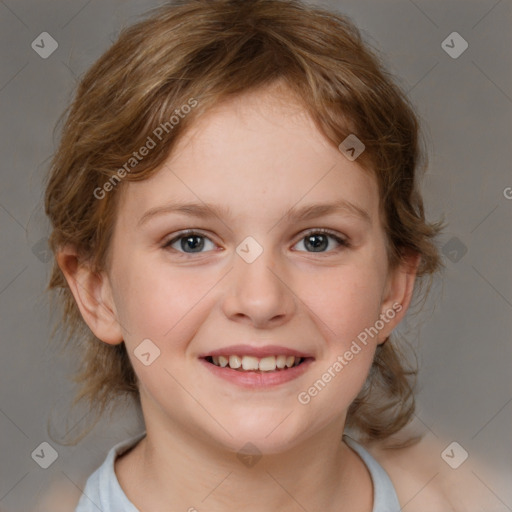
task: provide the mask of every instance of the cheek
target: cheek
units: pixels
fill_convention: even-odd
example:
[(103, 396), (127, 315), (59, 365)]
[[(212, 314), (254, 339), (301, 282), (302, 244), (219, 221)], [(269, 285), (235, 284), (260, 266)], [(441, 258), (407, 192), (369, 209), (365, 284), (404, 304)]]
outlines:
[(133, 346), (145, 338), (150, 338), (163, 348), (172, 340), (172, 348), (179, 348), (180, 333), (187, 332), (190, 337), (190, 329), (195, 329), (200, 303), (205, 294), (215, 285), (215, 279), (211, 276), (203, 275), (190, 269), (176, 268), (170, 271), (169, 267), (145, 263), (134, 257), (128, 260), (120, 261), (117, 270), (116, 302), (118, 317), (125, 331), (125, 343)]
[(298, 298), (314, 313), (313, 317), (324, 334), (326, 338), (339, 345), (340, 349), (347, 345), (365, 329), (373, 325), (379, 317), (382, 291), (382, 278), (376, 266), (361, 264), (348, 265), (322, 272), (317, 273), (313, 282), (309, 278), (302, 281), (298, 286), (301, 291)]
[(311, 400), (310, 406), (321, 416), (335, 417), (341, 409), (348, 407), (358, 394), (364, 384), (373, 361), (377, 339), (374, 325), (379, 318), (385, 270), (377, 260), (370, 258), (369, 250), (366, 256), (362, 254), (358, 261), (317, 275), (314, 288), (305, 280), (301, 285), (301, 290), (310, 290), (301, 299), (315, 314), (311, 316), (327, 342), (316, 371), (304, 392), (302, 404)]

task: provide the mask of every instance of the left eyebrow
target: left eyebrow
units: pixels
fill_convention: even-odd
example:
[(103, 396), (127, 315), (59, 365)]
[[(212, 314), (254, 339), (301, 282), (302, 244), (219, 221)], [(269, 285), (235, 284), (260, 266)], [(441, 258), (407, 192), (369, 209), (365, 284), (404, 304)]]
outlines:
[[(372, 223), (371, 217), (365, 209), (349, 201), (343, 199), (332, 203), (306, 205), (301, 207), (293, 207), (284, 214), (284, 218), (288, 221), (310, 220), (319, 217), (336, 213), (342, 213), (359, 218), (370, 224)], [(232, 212), (229, 207), (205, 203), (188, 202), (190, 203), (177, 203), (153, 208), (144, 213), (136, 225), (140, 226), (153, 217), (171, 213), (184, 214), (204, 219), (209, 218), (213, 215), (219, 217), (232, 217)]]
[(350, 215), (361, 219), (370, 224), (373, 223), (370, 214), (363, 208), (345, 199), (341, 199), (332, 203), (306, 205), (299, 208), (295, 207), (291, 208), (284, 216), (288, 221), (309, 220), (334, 213)]

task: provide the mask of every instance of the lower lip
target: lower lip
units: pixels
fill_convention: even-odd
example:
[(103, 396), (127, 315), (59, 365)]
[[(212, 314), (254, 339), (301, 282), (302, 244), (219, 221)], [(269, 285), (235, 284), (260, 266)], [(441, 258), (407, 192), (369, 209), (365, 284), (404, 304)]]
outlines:
[(208, 362), (204, 359), (199, 359), (206, 367), (210, 371), (215, 375), (228, 381), (243, 387), (250, 388), (267, 388), (276, 386), (283, 384), (299, 377), (307, 370), (313, 359), (307, 358), (299, 365), (287, 369), (268, 372), (244, 371), (239, 371), (226, 367), (220, 367)]

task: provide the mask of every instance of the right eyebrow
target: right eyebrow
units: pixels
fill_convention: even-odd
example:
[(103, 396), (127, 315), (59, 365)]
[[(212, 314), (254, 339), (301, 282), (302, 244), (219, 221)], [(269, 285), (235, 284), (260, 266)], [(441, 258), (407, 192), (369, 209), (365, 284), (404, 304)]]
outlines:
[(210, 218), (212, 215), (220, 217), (224, 216), (231, 217), (233, 212), (227, 207), (204, 203), (188, 202), (190, 203), (179, 203), (169, 204), (153, 208), (144, 213), (138, 222), (138, 226), (139, 226), (145, 223), (150, 219), (164, 214), (175, 213), (188, 215), (197, 217), (198, 218)]

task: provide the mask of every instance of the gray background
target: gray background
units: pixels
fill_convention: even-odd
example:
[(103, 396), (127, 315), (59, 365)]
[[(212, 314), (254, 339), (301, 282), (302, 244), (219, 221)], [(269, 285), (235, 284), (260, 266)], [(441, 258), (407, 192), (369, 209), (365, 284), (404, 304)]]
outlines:
[[(509, 482), (512, 471), (512, 388), (510, 380), (512, 316), (511, 228), (512, 200), (506, 197), (507, 187), (512, 187), (512, 68), (511, 47), (512, 0), (466, 1), (339, 1), (321, 2), (346, 14), (360, 27), (369, 41), (384, 53), (389, 69), (396, 74), (419, 112), (430, 144), (430, 167), (423, 184), (429, 220), (436, 220), (444, 212), (449, 226), (440, 241), (447, 269), (437, 280), (422, 314), (409, 316), (399, 329), (417, 348), (421, 367), (417, 419), (444, 446), (456, 439), (473, 457), (480, 457), (496, 469), (502, 476), (475, 475), (475, 485), (483, 485), (496, 496), (496, 511), (512, 510), (512, 496)], [(68, 413), (74, 390), (68, 378), (71, 366), (51, 342), (50, 308), (44, 291), (51, 268), (44, 251), (48, 227), (42, 208), (42, 181), (57, 142), (53, 132), (56, 121), (71, 98), (78, 77), (104, 52), (121, 28), (136, 21), (138, 15), (159, 2), (107, 0), (72, 1), (0, 0), (0, 137), (1, 159), (0, 204), (1, 253), (0, 280), (1, 355), (0, 360), (0, 510), (16, 511), (46, 510), (43, 497), (51, 486), (60, 481), (63, 492), (76, 492), (114, 443), (137, 433), (141, 423), (130, 410), (118, 413), (111, 422), (105, 420), (77, 447), (62, 447), (49, 437), (47, 423), (50, 418), (58, 434), (79, 424), (85, 412)], [(54, 446), (60, 456), (49, 469), (41, 469), (30, 455), (43, 440)], [(58, 41), (58, 48), (47, 60), (40, 57), (30, 46), (41, 32), (48, 32)], [(441, 48), (441, 42), (455, 30), (470, 44), (467, 50), (455, 60)]]

